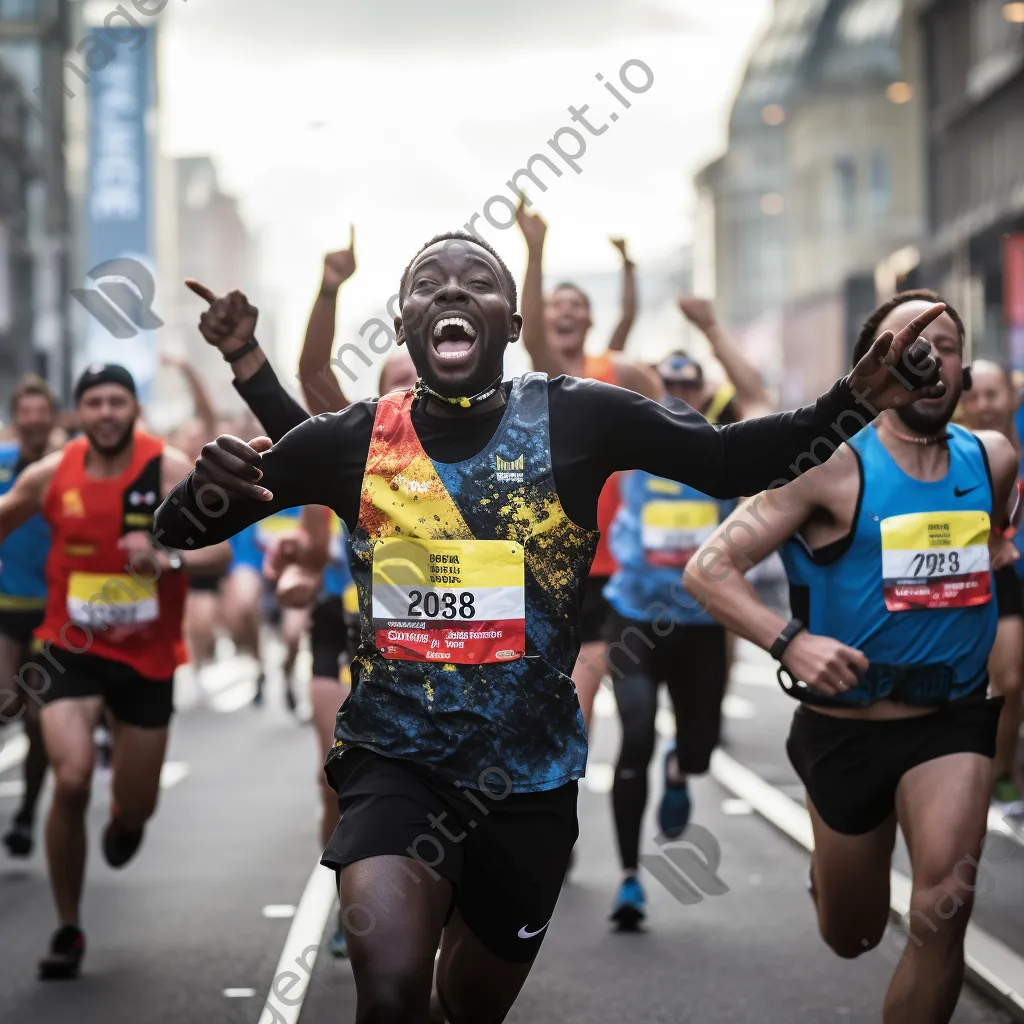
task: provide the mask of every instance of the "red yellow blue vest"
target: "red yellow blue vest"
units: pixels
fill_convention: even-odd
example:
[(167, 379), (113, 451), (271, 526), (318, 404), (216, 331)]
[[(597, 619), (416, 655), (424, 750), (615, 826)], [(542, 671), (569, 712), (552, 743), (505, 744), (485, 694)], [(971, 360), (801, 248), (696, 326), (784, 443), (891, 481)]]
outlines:
[(438, 463), (425, 454), (411, 420), (412, 392), (394, 392), (378, 401), (362, 489), (359, 518), (350, 540), (350, 566), (360, 599), (360, 643), (353, 664), (353, 691), (338, 715), (332, 760), (352, 747), (365, 747), (386, 756), (410, 760), (468, 788), (526, 792), (554, 789), (584, 775), (588, 741), (571, 674), (580, 643), (578, 613), (598, 534), (572, 524), (561, 507), (552, 474), (546, 375), (531, 372), (513, 381), (502, 421), (483, 450), (460, 463)]

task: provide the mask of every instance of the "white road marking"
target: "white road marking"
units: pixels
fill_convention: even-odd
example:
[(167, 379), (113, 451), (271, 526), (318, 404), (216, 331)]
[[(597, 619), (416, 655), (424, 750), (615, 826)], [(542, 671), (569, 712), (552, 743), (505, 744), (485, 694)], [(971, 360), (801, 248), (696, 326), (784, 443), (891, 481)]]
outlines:
[(0, 782), (0, 798), (19, 798), (24, 795), (25, 787), (24, 780), (20, 779), (16, 779), (3, 782)]
[(745, 800), (736, 798), (733, 798), (724, 800), (721, 806), (722, 812), (729, 816), (743, 816), (753, 813), (753, 808), (750, 803)]
[(606, 794), (611, 791), (614, 779), (614, 766), (607, 763), (595, 762), (597, 763), (588, 763), (584, 782), (589, 792), (600, 794)]
[(188, 764), (184, 762), (176, 762), (172, 761), (163, 763), (160, 778), (160, 788), (165, 790), (173, 787), (185, 778), (190, 773), (190, 768)]
[(251, 988), (227, 988), (223, 991), (223, 995), (228, 998), (250, 998), (256, 994), (256, 990)]
[(19, 764), (25, 759), (29, 745), (28, 738), (23, 732), (9, 737), (3, 737), (6, 741), (0, 749), (0, 774)]
[(267, 918), (274, 919), (287, 919), (294, 918), (297, 908), (293, 905), (267, 905), (262, 908), (262, 915)]
[(748, 699), (731, 694), (726, 694), (722, 703), (722, 712), (725, 719), (742, 720), (748, 720), (756, 717), (757, 711), (756, 705)]
[[(317, 863), (305, 887), (287, 936), (258, 1024), (297, 1024), (304, 999), (308, 992), (312, 974), (327, 921), (335, 905), (337, 895), (335, 872)], [(293, 979), (296, 974), (300, 980), (298, 986)], [(279, 982), (283, 992), (276, 992)], [(299, 995), (293, 994), (298, 987)]]
[[(713, 778), (724, 787), (751, 804), (760, 815), (810, 852), (813, 848), (813, 837), (809, 815), (805, 809), (719, 749), (712, 756), (710, 771)], [(974, 981), (1020, 1020), (1024, 1020), (1024, 993), (1016, 988), (1024, 977), (1024, 958), (972, 922), (968, 924), (965, 943), (965, 958), (968, 972)], [(891, 873), (891, 910), (904, 919), (910, 908), (911, 879), (894, 869)]]
[(612, 692), (603, 686), (599, 687), (595, 696), (593, 711), (595, 716), (603, 718), (611, 718), (617, 716), (617, 706)]

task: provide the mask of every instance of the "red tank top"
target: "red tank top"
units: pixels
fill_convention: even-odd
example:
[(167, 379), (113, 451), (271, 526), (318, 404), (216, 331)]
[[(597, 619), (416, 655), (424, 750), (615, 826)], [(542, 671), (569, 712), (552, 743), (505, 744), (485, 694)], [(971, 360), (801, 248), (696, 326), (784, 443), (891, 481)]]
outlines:
[(78, 438), (66, 444), (61, 461), (44, 496), (42, 513), (51, 530), (51, 544), (46, 566), (47, 602), (45, 617), (35, 636), (74, 653), (85, 653), (127, 664), (145, 678), (167, 679), (186, 658), (182, 635), (182, 619), (188, 583), (186, 573), (160, 572), (150, 559), (136, 556), (133, 562), (117, 544), (126, 533), (152, 530), (153, 516), (160, 501), (160, 472), (164, 441), (136, 430), (130, 465), (117, 478), (97, 479), (86, 474), (87, 438)]
[[(616, 476), (612, 476), (607, 482), (598, 499), (597, 521), (600, 537), (596, 553), (590, 569), (590, 576), (609, 576), (617, 571), (617, 565), (608, 546), (608, 538), (611, 525), (619, 508), (621, 500)], [(614, 361), (606, 353), (599, 356), (585, 355), (584, 376), (613, 385), (617, 384)]]

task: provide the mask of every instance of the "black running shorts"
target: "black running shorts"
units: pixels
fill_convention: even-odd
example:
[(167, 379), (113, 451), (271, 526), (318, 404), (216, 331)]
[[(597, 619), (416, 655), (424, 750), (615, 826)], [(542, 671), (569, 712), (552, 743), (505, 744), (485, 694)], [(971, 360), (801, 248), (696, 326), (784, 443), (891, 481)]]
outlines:
[[(336, 870), (372, 857), (392, 855), (415, 859), (431, 873), (452, 883), (453, 904), (476, 937), (493, 954), (512, 963), (531, 963), (538, 953), (559, 896), (578, 831), (576, 782), (542, 793), (507, 793), (508, 784), (495, 769), (484, 783), (495, 788), (491, 793), (463, 790), (433, 777), (428, 770), (404, 760), (391, 759), (357, 748), (330, 764), (329, 775), (338, 795), (341, 820), (324, 853), (321, 863)], [(371, 926), (380, 906), (370, 902), (345, 908), (345, 925), (358, 934)]]
[(26, 644), (31, 642), (34, 631), (43, 621), (45, 609), (37, 610), (6, 610), (0, 611), (0, 634), (19, 643)]
[(192, 593), (211, 593), (215, 595), (219, 594), (220, 584), (225, 574), (189, 574), (189, 591)]
[(584, 588), (580, 620), (582, 644), (603, 641), (606, 628), (606, 623), (611, 611), (611, 606), (603, 595), (603, 590), (609, 579), (609, 576), (596, 576), (592, 575), (587, 578)]
[(312, 672), (314, 677), (322, 677), (339, 680), (342, 656), (348, 651), (347, 628), (343, 614), (341, 598), (336, 597), (323, 600), (315, 605), (311, 618), (310, 640), (312, 655)]
[(124, 663), (88, 654), (76, 654), (51, 645), (47, 653), (37, 652), (32, 656), (34, 669), (24, 674), (26, 689), (32, 688), (35, 692), (26, 694), (46, 706), (58, 700), (101, 696), (115, 719), (128, 725), (155, 729), (166, 728), (173, 713), (173, 679), (148, 679)]
[(954, 753), (977, 753), (989, 758), (994, 757), (998, 720), (1003, 701), (999, 698), (948, 707), (918, 717), (884, 721), (832, 717), (802, 705), (796, 710), (787, 743), (787, 753), (820, 816), (833, 831), (848, 835), (862, 835), (882, 825), (894, 810), (897, 787), (903, 775), (919, 764)]
[(1017, 575), (1014, 565), (1008, 565), (994, 572), (995, 595), (998, 606), (998, 614), (1000, 618), (1007, 617), (1019, 617), (1024, 616), (1024, 601), (1022, 601), (1022, 580)]

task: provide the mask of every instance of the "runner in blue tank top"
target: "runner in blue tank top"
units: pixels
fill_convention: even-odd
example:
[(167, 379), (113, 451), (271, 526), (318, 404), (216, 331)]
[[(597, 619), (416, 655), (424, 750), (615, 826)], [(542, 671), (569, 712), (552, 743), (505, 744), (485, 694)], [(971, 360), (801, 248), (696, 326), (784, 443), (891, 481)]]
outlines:
[[(989, 670), (993, 691), (1004, 697), (1005, 704), (1001, 713), (994, 765), (993, 801), (999, 805), (999, 811), (1018, 817), (1023, 811), (1024, 777), (1018, 757), (1019, 736), (1022, 720), (1022, 690), (1024, 686), (1024, 600), (1022, 596), (1024, 559), (1018, 559), (1013, 565), (1001, 568), (994, 575), (999, 614), (998, 630), (989, 662)], [(1008, 439), (1020, 457), (1021, 445), (1014, 418), (1018, 396), (1009, 371), (1005, 366), (986, 360), (976, 360), (971, 367), (972, 388), (965, 392), (961, 405), (965, 423), (971, 430), (996, 430)], [(1021, 531), (1021, 494), (1024, 489), (1024, 473), (1019, 469), (1011, 511), (1016, 513), (1006, 535), (1011, 536), (1018, 551), (1024, 550), (1024, 535)]]
[[(669, 840), (681, 836), (692, 813), (687, 777), (705, 773), (720, 733), (727, 660), (726, 633), (682, 587), (682, 573), (691, 556), (733, 509), (735, 502), (715, 499), (690, 486), (635, 470), (621, 480), (622, 504), (612, 526), (610, 548), (619, 567), (603, 591), (614, 612), (607, 628), (608, 664), (623, 732), (612, 791), (613, 816), (624, 877), (610, 916), (620, 930), (635, 931), (646, 915), (644, 894), (638, 878), (640, 833), (647, 800), (648, 767), (655, 749), (658, 688), (666, 683), (676, 719), (676, 741), (666, 752), (663, 770), (664, 786), (658, 817), (659, 829)], [(683, 405), (678, 399), (665, 398), (666, 406)]]
[[(339, 713), (327, 772), (338, 794), (341, 821), (321, 860), (337, 871), (358, 999), (357, 1020), (504, 1021), (545, 938), (578, 832), (575, 800), (587, 758), (587, 736), (571, 673), (580, 647), (580, 605), (596, 543), (597, 501), (611, 473), (639, 468), (725, 499), (798, 474), (797, 456), (824, 437), (840, 436), (841, 421), (869, 399), (876, 409), (946, 393), (920, 334), (943, 310), (936, 305), (896, 336), (882, 336), (852, 373), (812, 407), (717, 428), (689, 409), (671, 410), (624, 389), (590, 381), (532, 373), (502, 381), (503, 352), (522, 332), (514, 279), (493, 248), (467, 233), (436, 236), (415, 255), (402, 277), (395, 332), (418, 368), (417, 386), (310, 419), (293, 403), (296, 426), (275, 445), (223, 436), (205, 449), (192, 478), (161, 506), (157, 519), (165, 543), (196, 533), (188, 517), (202, 517), (206, 545), (286, 507), (326, 504), (350, 528), (350, 563), (360, 598), (360, 634), (351, 695)], [(282, 407), (281, 386), (266, 365), (246, 381), (247, 398)], [(196, 497), (207, 484), (223, 486), (231, 501), (218, 519), (204, 513)], [(908, 355), (914, 380), (895, 381), (882, 360)], [(256, 348), (251, 326), (230, 328), (239, 353)], [(369, 910), (378, 892), (387, 892), (386, 913)]]
[[(924, 333), (940, 357), (945, 396), (884, 413), (827, 460), (794, 482), (754, 497), (730, 517), (687, 565), (686, 586), (720, 622), (781, 660), (780, 682), (800, 702), (786, 747), (804, 785), (815, 838), (810, 887), (823, 939), (843, 958), (853, 958), (878, 945), (888, 924), (890, 864), (898, 824), (908, 838), (912, 871), (911, 938), (885, 998), (885, 1024), (945, 1024), (952, 1016), (963, 980), (963, 941), (971, 909), (986, 820), (1001, 698), (988, 698), (987, 662), (997, 628), (992, 571), (1018, 554), (1003, 534), (1018, 461), (1010, 442), (994, 430), (973, 434), (949, 423), (962, 389), (963, 324), (950, 307)], [(791, 623), (763, 605), (742, 574), (781, 545), (791, 584)], [(868, 318), (854, 351), (855, 362), (884, 330), (898, 331), (937, 299), (930, 291), (896, 295)]]
[[(20, 806), (2, 840), (12, 856), (25, 857), (32, 853), (35, 810), (46, 773), (47, 759), (40, 731), (38, 702), (30, 698), (31, 686), (18, 687), (34, 629), (41, 624), (46, 601), (45, 565), (50, 543), (49, 527), (37, 514), (0, 543), (0, 725), (20, 720), (29, 744), (23, 763), (25, 788)], [(57, 403), (44, 379), (31, 374), (20, 381), (13, 391), (10, 406), (16, 440), (0, 444), (0, 495), (7, 493), (22, 470), (40, 459), (47, 451), (51, 433), (56, 423)]]

